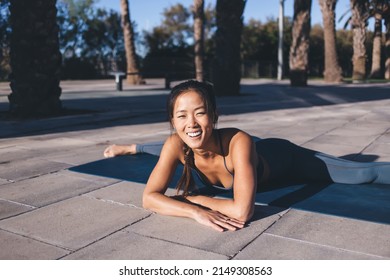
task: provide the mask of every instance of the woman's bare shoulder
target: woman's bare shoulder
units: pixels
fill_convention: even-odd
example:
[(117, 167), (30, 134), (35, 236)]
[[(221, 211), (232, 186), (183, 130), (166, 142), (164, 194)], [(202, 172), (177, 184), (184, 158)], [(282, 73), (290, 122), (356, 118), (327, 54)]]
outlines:
[(233, 141), (234, 142), (240, 139), (251, 139), (251, 136), (246, 132), (237, 128), (231, 127), (233, 128), (227, 128), (219, 129), (219, 134), (220, 134), (222, 139), (227, 142), (230, 143)]
[(183, 153), (184, 147), (184, 143), (177, 134), (173, 134), (169, 136), (165, 142), (163, 149), (163, 152), (169, 153), (170, 155), (176, 157), (181, 160), (183, 156), (184, 159), (184, 151)]

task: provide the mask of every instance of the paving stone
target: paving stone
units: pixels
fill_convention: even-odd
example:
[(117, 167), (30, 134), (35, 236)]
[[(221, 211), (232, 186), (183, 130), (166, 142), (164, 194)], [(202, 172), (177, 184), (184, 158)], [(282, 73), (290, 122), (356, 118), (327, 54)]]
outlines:
[(61, 137), (60, 135), (56, 137), (48, 139), (44, 137), (36, 137), (25, 144), (27, 144), (26, 148), (33, 149), (37, 149), (43, 151), (47, 149), (67, 149), (71, 148), (78, 147), (88, 146), (93, 144), (93, 142), (84, 140), (70, 138), (68, 137)]
[(73, 197), (98, 189), (109, 184), (110, 180), (85, 179), (78, 176), (74, 176), (69, 172), (56, 172), (58, 173), (47, 174), (27, 180), (17, 182), (0, 187), (0, 198), (13, 201), (24, 204), (40, 207), (50, 204)]
[(11, 182), (5, 179), (0, 178), (0, 186), (3, 185), (9, 184)]
[(346, 145), (340, 143), (338, 144), (318, 142), (317, 143), (315, 139), (312, 141), (310, 141), (301, 146), (303, 146), (309, 149), (315, 150), (324, 153), (339, 157), (352, 154), (354, 155), (361, 152), (356, 146)]
[(283, 216), (281, 220), (266, 231), (266, 233), (299, 241), (314, 243), (364, 254), (376, 256), (377, 257), (390, 258), (390, 225), (382, 224), (325, 215), (317, 213), (307, 212), (295, 210), (291, 210)]
[(328, 246), (319, 245), (315, 243), (305, 242), (302, 241), (264, 233), (257, 238), (234, 257), (234, 260), (248, 260), (246, 259), (255, 260), (362, 260), (383, 259), (379, 257), (341, 249)]
[[(86, 194), (86, 196), (95, 198), (100, 200), (117, 202), (119, 203), (137, 207), (142, 208), (142, 200), (143, 192), (145, 188), (145, 184), (131, 182), (125, 181), (127, 182), (121, 182)], [(174, 189), (169, 188), (166, 193), (166, 195), (175, 195), (176, 193)]]
[[(342, 145), (345, 145), (355, 147), (356, 151), (358, 152), (366, 148), (367, 147), (367, 143), (371, 143), (373, 141), (378, 137), (376, 136), (362, 136), (358, 137), (354, 136), (349, 136), (347, 135), (343, 137), (342, 141)], [(327, 145), (327, 144), (331, 145), (336, 146), (341, 143), (340, 142), (340, 137), (335, 135), (324, 134), (319, 136), (312, 140), (313, 143), (319, 143), (323, 145)]]
[[(62, 153), (66, 150), (69, 153), (77, 148), (81, 148), (88, 147), (95, 144), (94, 142), (77, 139), (67, 138), (69, 137), (64, 137), (59, 135), (53, 139), (53, 135), (47, 136), (36, 137), (27, 142), (23, 145), (19, 146), (36, 152), (35, 158), (39, 158), (43, 156), (47, 156), (53, 154)], [(74, 155), (78, 155), (76, 152)], [(49, 139), (45, 138), (49, 137)]]
[(372, 144), (368, 146), (365, 150), (365, 154), (366, 153), (381, 155), (390, 155), (390, 143), (372, 143)]
[(86, 147), (81, 147), (83, 148), (78, 147), (72, 150), (72, 152), (66, 151), (62, 151), (42, 156), (42, 158), (52, 161), (69, 164), (70, 165), (80, 165), (94, 161), (101, 160), (103, 157), (104, 146), (98, 146), (94, 145)]
[(268, 228), (272, 224), (279, 219), (284, 212), (281, 208), (258, 206), (254, 217), (250, 225), (235, 232), (230, 231), (226, 231), (222, 233), (201, 225), (191, 219), (157, 215), (153, 215), (146, 219), (131, 226), (129, 230), (144, 236), (155, 238), (172, 242), (227, 256), (233, 256), (241, 250), (250, 242)]
[(67, 164), (54, 162), (45, 160), (37, 159), (31, 159), (15, 161), (12, 161), (8, 163), (2, 164), (2, 168), (0, 170), (0, 178), (15, 181), (22, 180), (28, 178), (35, 177), (37, 176), (54, 172), (70, 167), (71, 166)]
[[(27, 137), (19, 137), (5, 138), (1, 138), (1, 129), (0, 131), (0, 148), (8, 148), (16, 146), (23, 144), (31, 140)], [(4, 128), (7, 129), (9, 128)]]
[(24, 205), (10, 201), (4, 200), (0, 198), (0, 220), (6, 218), (20, 214), (25, 212), (30, 211), (35, 208), (27, 205)]
[(390, 143), (390, 130), (380, 136), (376, 141), (378, 143)]
[(348, 125), (335, 129), (328, 133), (328, 135), (332, 135), (339, 136), (342, 140), (345, 135), (346, 135), (350, 137), (352, 136), (356, 137), (369, 136), (375, 136), (377, 137), (385, 132), (383, 126), (378, 126), (378, 127), (367, 125), (362, 125), (361, 126), (359, 122), (353, 124)]
[(63, 259), (80, 260), (80, 259), (95, 260), (108, 260), (106, 259), (113, 260), (145, 260), (200, 260), (227, 259), (227, 257), (222, 255), (209, 252), (190, 247), (152, 238), (145, 237), (134, 233), (126, 229), (113, 234), (89, 246), (67, 256)]
[(25, 237), (1, 230), (0, 231), (0, 260), (50, 260), (57, 259), (69, 253), (67, 250), (60, 248), (41, 242)]
[(81, 196), (77, 197), (54, 204), (5, 220), (0, 221), (0, 228), (15, 233), (61, 247), (66, 249), (75, 250), (85, 246), (150, 215), (150, 212), (131, 207), (125, 206), (119, 204), (109, 203)]
[(8, 147), (4, 147), (0, 148), (0, 165), (1, 165), (14, 161), (22, 160), (31, 158), (36, 156), (37, 152), (23, 147), (14, 146), (10, 146)]

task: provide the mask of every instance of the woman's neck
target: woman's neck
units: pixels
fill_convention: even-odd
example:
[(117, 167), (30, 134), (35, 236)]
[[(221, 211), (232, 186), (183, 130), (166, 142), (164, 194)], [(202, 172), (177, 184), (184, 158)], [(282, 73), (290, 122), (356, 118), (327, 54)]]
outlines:
[(214, 129), (212, 134), (205, 148), (195, 149), (193, 149), (194, 154), (198, 156), (206, 159), (207, 158), (213, 158), (221, 154), (219, 140), (220, 142), (219, 136), (220, 138), (219, 133), (217, 129)]

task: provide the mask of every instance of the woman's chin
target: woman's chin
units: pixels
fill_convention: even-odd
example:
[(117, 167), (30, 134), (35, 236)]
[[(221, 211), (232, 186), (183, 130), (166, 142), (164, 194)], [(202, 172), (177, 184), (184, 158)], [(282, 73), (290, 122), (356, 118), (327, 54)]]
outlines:
[(199, 137), (195, 139), (185, 139), (188, 141), (185, 141), (188, 147), (192, 149), (198, 149), (202, 147), (203, 146), (203, 142), (201, 138), (202, 137)]

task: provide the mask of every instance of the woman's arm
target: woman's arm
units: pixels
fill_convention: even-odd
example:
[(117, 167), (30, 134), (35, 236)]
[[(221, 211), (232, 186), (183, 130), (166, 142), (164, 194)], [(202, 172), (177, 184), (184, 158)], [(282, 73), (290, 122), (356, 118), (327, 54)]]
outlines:
[(253, 216), (254, 208), (254, 203), (257, 185), (257, 175), (256, 171), (257, 161), (257, 157), (254, 144), (250, 136), (243, 132), (238, 132), (231, 140), (229, 147), (231, 154), (234, 171), (234, 178), (233, 199), (220, 199), (201, 195), (189, 196), (188, 199), (192, 202), (212, 209), (220, 212), (230, 217), (242, 222), (247, 222)]
[(175, 134), (168, 139), (164, 145), (158, 162), (157, 163), (150, 176), (143, 194), (143, 207), (160, 214), (173, 216), (186, 217), (191, 218), (200, 223), (220, 231), (227, 229), (232, 230), (243, 227), (243, 224), (230, 219), (227, 216), (217, 212), (192, 203), (183, 199), (176, 199), (173, 197), (169, 197), (164, 194), (178, 164), (183, 156), (183, 145), (180, 139)]

